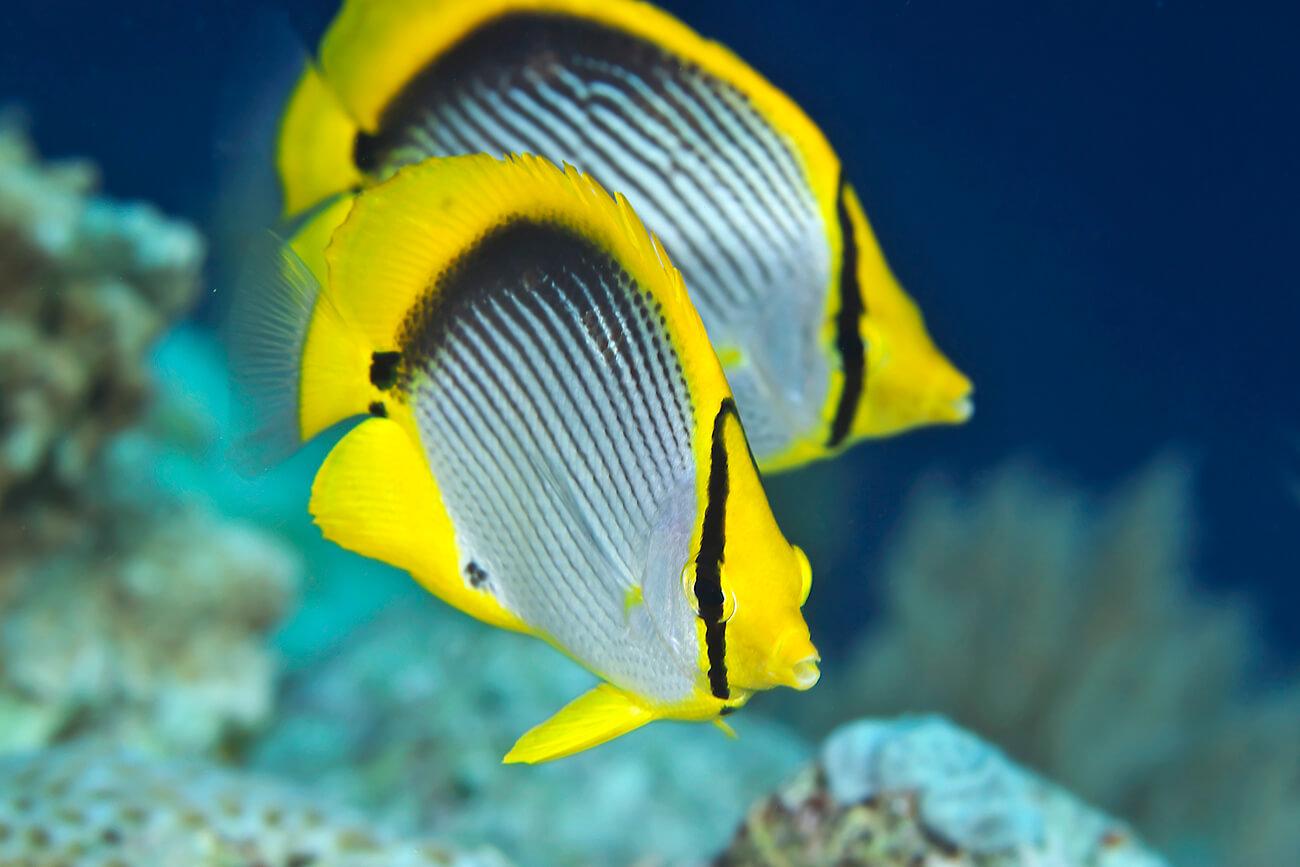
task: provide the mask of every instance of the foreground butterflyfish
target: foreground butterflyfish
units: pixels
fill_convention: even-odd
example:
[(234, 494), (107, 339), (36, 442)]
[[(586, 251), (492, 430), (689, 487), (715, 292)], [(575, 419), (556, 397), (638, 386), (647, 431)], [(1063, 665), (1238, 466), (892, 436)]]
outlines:
[(794, 102), (720, 44), (706, 40), (660, 9), (630, 0), (346, 0), (286, 107), (277, 159), (288, 215), (296, 214), (340, 192), (370, 184), (430, 155), (530, 152), (589, 171), (608, 188), (625, 194), (675, 259), (722, 362), (759, 464), (765, 470), (780, 470), (836, 453), (853, 442), (935, 423), (960, 423), (972, 414), (971, 384), (934, 345), (915, 304), (893, 277), (859, 202), (826, 138)]
[(505, 761), (538, 763), (584, 750), (658, 719), (717, 721), (760, 691), (782, 685), (802, 690), (817, 682), (819, 658), (800, 610), (811, 584), (808, 560), (785, 539), (771, 512), (727, 381), (677, 270), (622, 197), (612, 199), (592, 178), (529, 155), (497, 160), (483, 155), (426, 160), (324, 213), (299, 238), (328, 231), (323, 261), (308, 264), (283, 247), (274, 278), (239, 300), (232, 353), (255, 400), (268, 401), (266, 425), (289, 424), (302, 439), (350, 416), (367, 415), (331, 450), (314, 479), (309, 509), (327, 539), (406, 570), (437, 597), (488, 624), (540, 637), (593, 672), (603, 682), (518, 739)]

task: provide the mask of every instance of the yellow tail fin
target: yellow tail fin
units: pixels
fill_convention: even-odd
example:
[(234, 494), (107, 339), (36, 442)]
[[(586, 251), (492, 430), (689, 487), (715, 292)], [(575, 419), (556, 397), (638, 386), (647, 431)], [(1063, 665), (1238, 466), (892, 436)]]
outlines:
[(331, 451), (315, 477), (309, 509), (325, 537), (350, 550), (404, 569), (441, 600), (487, 623), (518, 631), (527, 631), (523, 623), (496, 602), (492, 594), (474, 588), (463, 578), (452, 525), (424, 456), (405, 429), (395, 420), (371, 417), (352, 430)]
[(284, 216), (292, 217), (329, 197), (359, 187), (364, 181), (353, 160), (353, 150), (358, 128), (313, 64), (308, 63), (290, 100), (281, 123), (277, 145), (277, 168), (281, 180)]
[(621, 690), (607, 683), (602, 683), (568, 704), (548, 720), (531, 729), (521, 737), (503, 759), (505, 763), (539, 763), (566, 757), (609, 741), (634, 730), (655, 719), (653, 711)]

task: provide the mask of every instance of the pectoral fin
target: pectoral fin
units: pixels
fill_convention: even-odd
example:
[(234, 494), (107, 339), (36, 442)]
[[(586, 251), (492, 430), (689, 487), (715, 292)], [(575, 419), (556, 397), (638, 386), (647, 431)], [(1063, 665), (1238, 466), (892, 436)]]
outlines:
[(653, 720), (656, 715), (653, 710), (614, 686), (603, 683), (571, 702), (549, 719), (525, 733), (504, 758), (505, 763), (538, 763), (566, 757), (601, 744), (632, 731)]
[(309, 509), (325, 537), (350, 550), (406, 570), (436, 596), (451, 605), (490, 624), (526, 632), (524, 624), (487, 593), (471, 587), (461, 575), (453, 528), (435, 481), (420, 450), (405, 429), (392, 419), (371, 418), (354, 428), (335, 446), (317, 473), (313, 486)]

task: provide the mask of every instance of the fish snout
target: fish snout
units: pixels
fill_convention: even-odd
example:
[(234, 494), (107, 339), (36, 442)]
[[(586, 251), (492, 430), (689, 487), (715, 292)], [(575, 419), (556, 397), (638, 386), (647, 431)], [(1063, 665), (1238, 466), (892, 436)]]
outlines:
[(942, 365), (936, 374), (931, 391), (931, 414), (935, 422), (954, 424), (960, 424), (969, 420), (974, 413), (973, 384), (969, 378), (945, 359)]
[(820, 677), (820, 656), (804, 629), (790, 629), (778, 640), (773, 650), (768, 672), (777, 683), (802, 691), (810, 688), (816, 684)]

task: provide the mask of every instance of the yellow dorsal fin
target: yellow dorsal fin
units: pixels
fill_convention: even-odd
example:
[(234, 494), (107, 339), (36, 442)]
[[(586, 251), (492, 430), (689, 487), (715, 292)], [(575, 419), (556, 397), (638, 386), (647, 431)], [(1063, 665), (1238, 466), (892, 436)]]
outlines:
[(659, 242), (646, 231), (623, 197), (611, 198), (596, 181), (569, 166), (562, 170), (542, 158), (521, 154), (500, 160), (484, 155), (432, 159), (403, 169), (392, 178), (361, 193), (326, 251), (330, 280), (324, 291), (349, 324), (355, 327), (378, 349), (396, 346), (404, 319), (418, 300), (437, 288), (439, 276), (489, 233), (519, 219), (530, 219), (567, 228), (608, 252), (640, 286), (660, 301), (671, 332), (704, 334), (678, 274)]
[(319, 54), (322, 69), (341, 102), (366, 132), (374, 132), (387, 105), (419, 72), (485, 24), (510, 13), (536, 13), (570, 17), (602, 25), (651, 42), (735, 86), (797, 144), (806, 161), (818, 195), (833, 205), (839, 173), (838, 161), (823, 135), (797, 105), (725, 46), (705, 38), (668, 13), (638, 0), (365, 0), (346, 0), (322, 41)]
[(354, 552), (380, 560), (407, 571), (435, 595), (447, 603), (489, 624), (525, 632), (527, 627), (486, 592), (472, 588), (462, 576), (452, 525), (424, 456), (403, 427), (391, 419), (370, 418), (348, 433), (331, 451), (315, 477), (309, 509), (325, 537)]
[(568, 704), (549, 719), (525, 733), (505, 756), (503, 762), (532, 764), (563, 758), (599, 745), (636, 729), (656, 718), (653, 710), (612, 685), (604, 682)]
[(277, 144), (276, 163), (282, 186), (283, 212), (286, 217), (298, 214), (332, 195), (360, 186), (363, 178), (355, 165), (353, 153), (358, 128), (313, 64), (308, 63), (290, 99), (281, 122)]

